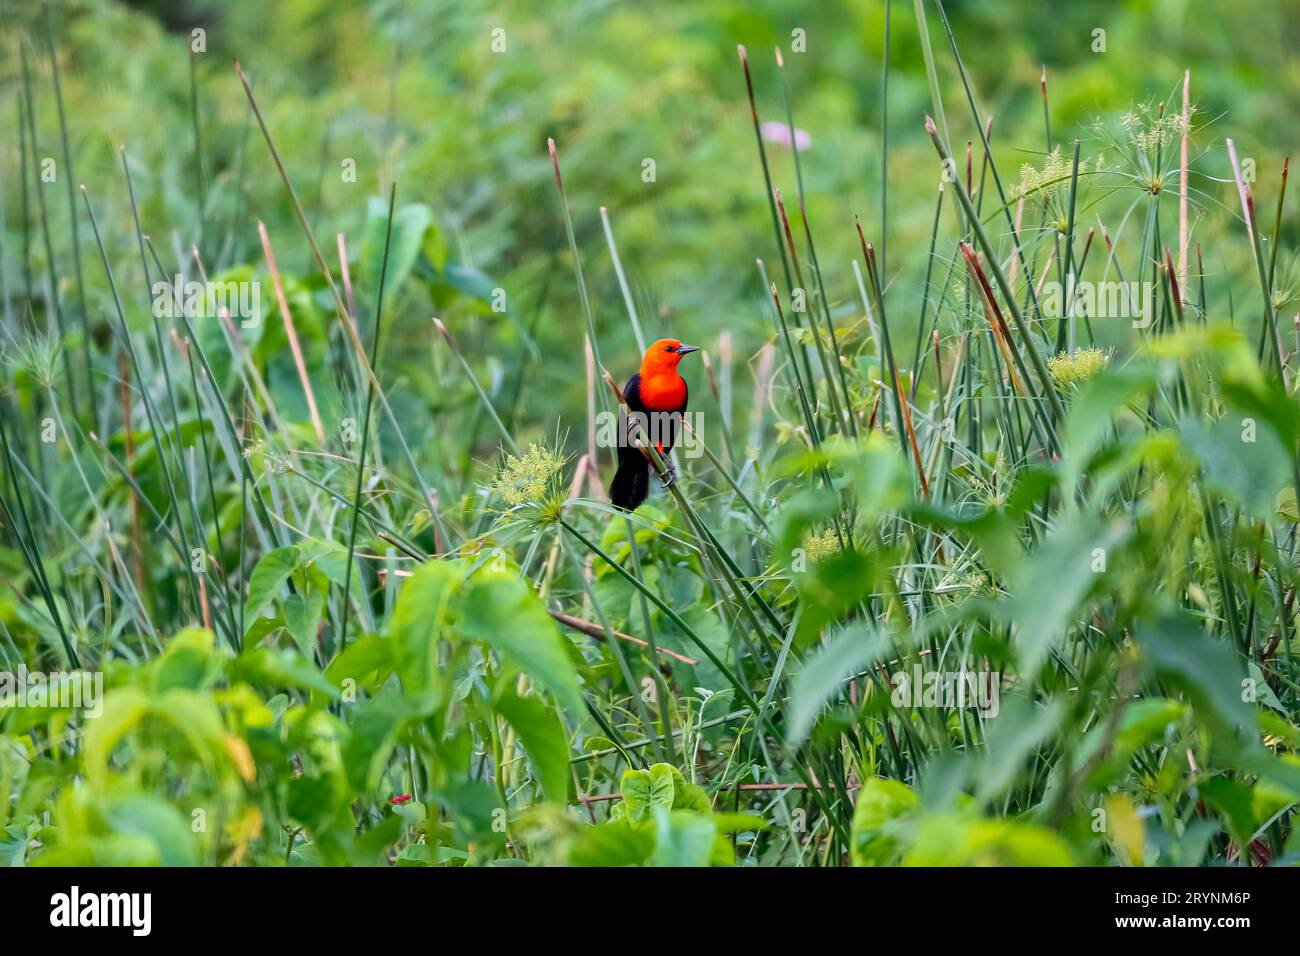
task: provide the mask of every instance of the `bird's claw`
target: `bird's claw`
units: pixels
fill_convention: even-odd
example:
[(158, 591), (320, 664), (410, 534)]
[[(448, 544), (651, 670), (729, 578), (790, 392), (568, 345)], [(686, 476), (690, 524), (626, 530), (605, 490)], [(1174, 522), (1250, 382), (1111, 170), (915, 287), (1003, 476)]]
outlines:
[(666, 467), (664, 472), (661, 476), (662, 483), (665, 488), (671, 487), (676, 483), (677, 477), (677, 471), (675, 465), (670, 461), (665, 462)]

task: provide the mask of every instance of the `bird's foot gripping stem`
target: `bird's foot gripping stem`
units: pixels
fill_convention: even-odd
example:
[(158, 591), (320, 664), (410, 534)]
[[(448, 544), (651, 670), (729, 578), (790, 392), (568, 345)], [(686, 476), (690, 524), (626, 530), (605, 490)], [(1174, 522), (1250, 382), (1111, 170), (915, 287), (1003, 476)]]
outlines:
[(660, 476), (663, 486), (666, 488), (672, 487), (676, 482), (677, 478), (677, 471), (673, 462), (670, 459), (664, 458), (665, 470)]

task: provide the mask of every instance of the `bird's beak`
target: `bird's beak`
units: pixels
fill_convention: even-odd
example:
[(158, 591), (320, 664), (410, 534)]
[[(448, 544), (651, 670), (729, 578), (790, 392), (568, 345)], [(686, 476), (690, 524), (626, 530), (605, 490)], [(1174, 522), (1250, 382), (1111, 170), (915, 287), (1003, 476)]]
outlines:
[(700, 350), (701, 347), (692, 345), (686, 345), (684, 344), (677, 347), (674, 351), (678, 354), (683, 356)]

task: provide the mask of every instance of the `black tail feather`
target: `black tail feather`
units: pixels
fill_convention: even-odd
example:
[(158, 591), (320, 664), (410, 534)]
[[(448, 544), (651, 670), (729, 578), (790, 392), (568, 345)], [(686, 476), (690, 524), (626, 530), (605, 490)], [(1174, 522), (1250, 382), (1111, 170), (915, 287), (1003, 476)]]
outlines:
[(618, 453), (618, 466), (609, 489), (611, 502), (617, 507), (627, 511), (635, 510), (648, 497), (649, 485), (649, 463), (638, 448), (619, 448)]

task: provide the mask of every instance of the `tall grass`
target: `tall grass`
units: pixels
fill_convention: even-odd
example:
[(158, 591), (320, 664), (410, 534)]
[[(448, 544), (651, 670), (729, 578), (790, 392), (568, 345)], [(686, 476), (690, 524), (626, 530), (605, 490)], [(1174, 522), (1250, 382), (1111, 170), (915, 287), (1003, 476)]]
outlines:
[[(253, 168), (272, 168), (296, 234), (257, 223), (264, 258), (207, 272), (223, 213), (237, 230), (264, 212), (240, 207), (250, 169), (208, 161), (204, 79), (190, 59), (188, 118), (195, 157), (191, 222), (152, 221), (154, 181), (120, 148), (121, 172), (85, 168), (80, 204), (71, 180), (76, 117), (64, 111), (54, 26), (19, 40), (17, 198), (6, 191), (4, 264), (8, 377), (0, 402), (6, 600), (0, 608), (6, 668), (104, 674), (104, 717), (57, 705), (0, 709), (0, 822), (22, 840), (7, 850), (15, 862), (471, 865), (518, 859), (539, 863), (964, 864), (1294, 863), (1300, 779), (1294, 594), (1300, 427), (1277, 256), (1286, 228), (1284, 165), (1272, 224), (1263, 223), (1231, 141), (1196, 123), (1187, 86), (1177, 108), (1134, 107), (1108, 163), (1092, 131), (1054, 128), (1043, 70), (1045, 156), (1027, 165), (1011, 145), (996, 149), (943, 2), (914, 5), (932, 115), (905, 127), (890, 101), (893, 14), (883, 15), (879, 205), (813, 221), (795, 129), (799, 68), (759, 69), (740, 45), (736, 108), (749, 107), (757, 156), (735, 157), (773, 228), (751, 238), (758, 267), (744, 340), (755, 348), (752, 440), (739, 441), (730, 383), (746, 377), (729, 329), (675, 317), (672, 334), (707, 346), (698, 457), (676, 450), (679, 478), (630, 516), (604, 501), (596, 419), (622, 402), (621, 310), (639, 348), (664, 324), (637, 301), (639, 262), (620, 258), (612, 217), (583, 182), (561, 176), (562, 135), (547, 144), (556, 193), (536, 208), (566, 240), (547, 268), (579, 308), (546, 316), (569, 330), (569, 354), (543, 356), (516, 304), (517, 355), (485, 353), (479, 324), (499, 292), (449, 264), (446, 237), (428, 205), (373, 201), (327, 262), (275, 130), (275, 91), (233, 70), (263, 141), (249, 144)], [(170, 315), (158, 308), (157, 282), (256, 282), (275, 291), (249, 329), (232, 313)], [(1104, 299), (1071, 299), (1054, 315), (1044, 290), (1051, 267), (1068, 283), (1146, 282), (1154, 315), (1108, 315)], [(925, 242), (904, 249), (890, 184), (905, 176), (938, 183)], [(1203, 218), (1231, 224), (1216, 257), (1253, 268), (1250, 284), (1191, 259), (1187, 205), (1197, 196)], [(57, 128), (71, 213), (64, 229), (50, 217), (38, 146)], [(557, 422), (544, 395), (548, 362), (582, 380), (589, 420)], [(48, 50), (54, 111), (40, 112), (29, 48)], [(912, 169), (890, 159), (898, 138), (932, 143), (934, 162)], [(954, 675), (995, 695), (981, 706), (934, 690)], [(765, 115), (783, 116), (793, 153), (787, 165), (763, 132)], [(618, 285), (610, 302), (583, 264), (606, 254)], [(419, 380), (380, 357), (422, 355)], [(641, 436), (654, 473), (668, 478), (671, 463)], [(427, 288), (462, 321), (427, 314)], [(1216, 198), (1232, 177), (1242, 218)], [(213, 822), (201, 830), (182, 826), (197, 808)], [(897, 292), (901, 276), (922, 291), (916, 303)], [(1208, 303), (1242, 305), (1229, 323)], [(759, 92), (775, 78), (780, 109)], [(933, 14), (948, 50), (931, 46)], [(1091, 254), (1095, 219), (1107, 252)]]

